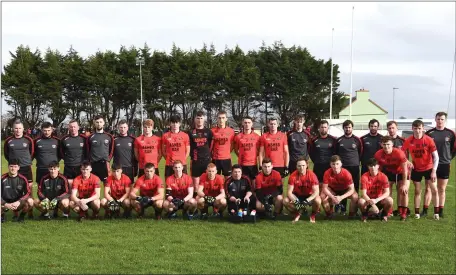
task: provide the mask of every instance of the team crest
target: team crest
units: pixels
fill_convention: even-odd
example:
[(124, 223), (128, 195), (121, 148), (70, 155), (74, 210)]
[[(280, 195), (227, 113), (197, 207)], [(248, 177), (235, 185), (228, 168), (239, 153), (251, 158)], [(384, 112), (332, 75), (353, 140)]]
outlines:
[(132, 143), (128, 143), (128, 146), (131, 147), (132, 145)]
[(104, 140), (105, 145), (106, 144), (109, 143), (109, 140)]
[(329, 143), (328, 147), (331, 148), (333, 144), (331, 143)]
[(56, 145), (51, 145), (53, 146), (51, 147), (55, 149), (56, 147)]
[(27, 143), (23, 143), (23, 147), (27, 147)]
[(83, 143), (80, 143), (80, 147), (83, 147)]
[(445, 140), (447, 142), (451, 141), (450, 140), (450, 137), (446, 137)]
[(356, 149), (355, 148), (357, 147), (356, 144), (352, 144), (352, 148)]

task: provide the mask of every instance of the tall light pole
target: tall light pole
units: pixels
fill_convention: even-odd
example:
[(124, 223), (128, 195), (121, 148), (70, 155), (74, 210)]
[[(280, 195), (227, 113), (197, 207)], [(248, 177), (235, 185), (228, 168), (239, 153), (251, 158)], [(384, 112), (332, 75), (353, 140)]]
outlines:
[(330, 124), (332, 120), (332, 106), (333, 88), (333, 51), (334, 33), (334, 28), (332, 28), (332, 36), (331, 53), (331, 68), (330, 75), (331, 73), (330, 80), (330, 117)]
[(395, 120), (395, 90), (400, 89), (398, 88), (393, 87), (393, 120)]
[(352, 103), (353, 77), (352, 67), (353, 63), (353, 45), (354, 27), (354, 5), (352, 8), (352, 26), (351, 45), (351, 53), (350, 72), (350, 89), (349, 108), (349, 118), (351, 121), (352, 111)]
[(143, 112), (143, 96), (142, 79), (142, 65), (145, 65), (145, 61), (143, 57), (137, 57), (136, 60), (136, 65), (139, 65), (140, 69), (140, 94), (141, 120), (141, 132), (143, 135), (143, 128), (142, 126), (144, 121)]

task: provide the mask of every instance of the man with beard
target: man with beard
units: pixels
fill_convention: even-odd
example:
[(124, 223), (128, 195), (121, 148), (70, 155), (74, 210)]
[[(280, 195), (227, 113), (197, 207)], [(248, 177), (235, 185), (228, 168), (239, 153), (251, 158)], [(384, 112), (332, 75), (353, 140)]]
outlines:
[(135, 137), (128, 134), (128, 125), (126, 120), (121, 120), (118, 124), (118, 128), (119, 134), (114, 139), (113, 165), (121, 165), (122, 173), (129, 177), (131, 182), (134, 182), (134, 178), (136, 175), (137, 162), (136, 161), (134, 151)]
[(187, 159), (190, 153), (190, 147), (189, 138), (188, 134), (180, 130), (181, 120), (180, 116), (176, 115), (170, 116), (170, 131), (166, 133), (162, 136), (162, 151), (163, 155), (166, 160), (165, 173), (165, 177), (168, 177), (174, 174), (173, 170), (173, 163), (178, 160), (183, 164), (183, 173), (187, 174)]
[(91, 167), (93, 170), (93, 174), (100, 178), (105, 184), (109, 173), (110, 161), (112, 157), (114, 148), (114, 139), (112, 135), (104, 131), (104, 127), (105, 123), (104, 118), (100, 115), (98, 115), (93, 119), (95, 132), (88, 137), (87, 141), (88, 159), (91, 163)]
[(371, 119), (368, 124), (369, 129), (369, 133), (361, 137), (362, 147), (363, 148), (361, 158), (361, 162), (362, 166), (361, 171), (361, 176), (368, 171), (367, 161), (372, 158), (373, 158), (375, 153), (382, 148), (381, 145), (381, 139), (382, 135), (378, 133), (379, 121), (375, 119)]
[(159, 176), (159, 171), (158, 167), (160, 161), (162, 157), (162, 139), (159, 137), (153, 134), (154, 121), (151, 119), (146, 119), (143, 123), (143, 134), (135, 139), (134, 151), (136, 159), (138, 162), (139, 169), (138, 174), (138, 178), (144, 175), (144, 169), (146, 163), (151, 163), (155, 166), (154, 173)]
[(335, 150), (337, 139), (334, 137), (328, 134), (329, 124), (327, 120), (321, 120), (318, 130), (319, 134), (311, 140), (310, 155), (311, 160), (314, 164), (313, 171), (316, 175), (319, 181), (320, 185), (320, 191), (322, 186), (324, 173), (330, 168), (330, 161), (331, 157), (335, 154)]
[(58, 138), (52, 136), (52, 124), (49, 122), (44, 122), (41, 126), (41, 130), (42, 136), (34, 140), (34, 146), (35, 150), (34, 157), (36, 160), (36, 181), (37, 185), (39, 185), (43, 177), (49, 173), (49, 165), (54, 162), (58, 163), (60, 159), (60, 142)]
[[(351, 175), (353, 180), (355, 191), (358, 192), (359, 190), (360, 170), (359, 166), (361, 157), (363, 153), (363, 145), (361, 140), (356, 136), (352, 134), (354, 124), (351, 120), (347, 120), (343, 122), (344, 135), (338, 138), (336, 145), (335, 152), (341, 159), (343, 166)], [(346, 209), (347, 200), (345, 198), (336, 208), (336, 213), (340, 209), (341, 214), (345, 215)]]
[[(447, 117), (447, 113), (443, 112), (439, 112), (435, 115), (436, 127), (427, 131), (426, 135), (430, 136), (434, 140), (439, 156), (439, 162), (436, 173), (437, 179), (437, 185), (439, 200), (439, 214), (440, 218), (443, 218), (443, 212), (446, 196), (446, 188), (448, 183), (450, 172), (451, 160), (456, 156), (456, 151), (453, 145), (456, 145), (455, 134), (453, 131), (445, 127)], [(425, 192), (425, 196), (424, 205), (427, 206), (431, 203), (431, 192), (429, 184)], [(427, 208), (423, 208), (422, 216), (427, 216)]]
[(277, 171), (281, 174), (282, 179), (286, 177), (289, 174), (288, 169), (289, 161), (289, 157), (288, 140), (286, 135), (278, 130), (278, 123), (276, 118), (269, 118), (269, 132), (264, 133), (261, 137), (260, 142), (259, 163), (262, 163), (263, 159), (267, 157), (272, 160), (273, 169)]
[(309, 153), (308, 153), (310, 145), (310, 133), (304, 129), (305, 117), (302, 115), (297, 115), (293, 120), (294, 125), (293, 130), (288, 133), (289, 158), (289, 162), (288, 169), (289, 173), (293, 173), (296, 169), (297, 159), (303, 156), (307, 161), (309, 158)]
[(83, 134), (79, 134), (79, 123), (75, 120), (71, 120), (68, 125), (69, 134), (65, 136), (61, 139), (60, 149), (61, 157), (64, 161), (64, 176), (67, 178), (69, 186), (69, 190), (71, 190), (71, 186), (73, 182), (74, 178), (80, 175), (80, 166), (82, 162), (86, 159), (87, 150), (86, 149), (87, 138)]
[(258, 162), (257, 162), (260, 144), (260, 136), (254, 132), (252, 127), (253, 123), (252, 118), (247, 116), (243, 120), (243, 128), (242, 132), (238, 134), (235, 138), (234, 143), (234, 150), (238, 158), (238, 164), (240, 164), (242, 168), (242, 174), (248, 177), (251, 181), (253, 186), (255, 186), (255, 178), (258, 174)]

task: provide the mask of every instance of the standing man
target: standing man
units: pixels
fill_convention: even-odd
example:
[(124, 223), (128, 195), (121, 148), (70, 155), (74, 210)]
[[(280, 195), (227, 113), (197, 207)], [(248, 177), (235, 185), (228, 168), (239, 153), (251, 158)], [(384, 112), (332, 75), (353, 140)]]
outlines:
[[(439, 217), (443, 219), (443, 212), (446, 196), (446, 188), (448, 183), (450, 172), (451, 160), (456, 156), (456, 151), (453, 145), (456, 144), (455, 137), (455, 133), (451, 130), (445, 127), (447, 117), (447, 113), (443, 112), (438, 112), (435, 117), (436, 127), (427, 131), (426, 134), (433, 139), (438, 151), (439, 158), (439, 162), (436, 173), (437, 179), (437, 185), (439, 200)], [(425, 199), (424, 204), (428, 206), (431, 201), (431, 192), (430, 188), (426, 188), (425, 193)], [(423, 210), (422, 216), (426, 216), (428, 212)]]
[(112, 157), (114, 149), (114, 139), (112, 135), (104, 131), (104, 127), (105, 123), (104, 118), (100, 115), (98, 115), (93, 119), (95, 131), (89, 136), (87, 140), (88, 158), (91, 163), (91, 166), (93, 170), (93, 174), (100, 178), (103, 183), (106, 183), (110, 168), (110, 161)]
[(64, 219), (69, 219), (69, 205), (70, 191), (68, 187), (68, 182), (66, 178), (61, 174), (59, 172), (60, 167), (58, 162), (51, 162), (48, 167), (48, 174), (42, 177), (39, 184), (38, 189), (38, 198), (35, 199), (34, 202), (35, 207), (41, 212), (40, 219), (50, 219), (49, 210), (54, 210), (53, 218), (58, 218), (58, 209), (62, 210)]
[(393, 144), (394, 148), (397, 148), (402, 149), (402, 147), (405, 141), (405, 139), (397, 134), (398, 129), (396, 121), (389, 121), (387, 124), (387, 128), (388, 134), (392, 139)]
[(24, 128), (23, 123), (18, 120), (13, 123), (13, 135), (7, 138), (4, 143), (4, 154), (5, 158), (8, 163), (13, 159), (18, 161), (19, 169), (18, 173), (26, 177), (30, 187), (30, 190), (32, 190), (33, 180), (32, 167), (32, 158), (34, 154), (34, 143), (32, 139), (28, 136), (24, 135)]
[(242, 168), (242, 174), (248, 177), (251, 181), (253, 186), (255, 186), (255, 178), (258, 174), (258, 158), (260, 143), (260, 136), (253, 131), (253, 121), (251, 117), (248, 116), (243, 119), (243, 127), (242, 132), (237, 135), (234, 140), (234, 151), (238, 157), (238, 163)]
[(134, 183), (134, 178), (136, 174), (135, 168), (137, 167), (137, 162), (136, 162), (134, 146), (135, 142), (135, 137), (128, 134), (128, 125), (126, 120), (121, 120), (118, 124), (119, 135), (114, 138), (114, 146), (113, 161), (113, 165), (121, 165), (122, 173), (129, 177), (130, 181)]
[(310, 149), (310, 158), (314, 164), (313, 171), (316, 175), (320, 184), (320, 191), (322, 186), (324, 173), (330, 168), (330, 161), (331, 157), (335, 154), (335, 151), (337, 140), (336, 138), (328, 134), (329, 124), (327, 120), (321, 120), (318, 130), (318, 136), (312, 139)]
[(231, 158), (231, 152), (234, 147), (234, 141), (235, 133), (233, 129), (226, 124), (228, 119), (226, 111), (218, 111), (217, 118), (217, 126), (211, 129), (213, 135), (214, 141), (212, 149), (212, 157), (213, 161), (216, 165), (217, 169), (217, 173), (224, 174), (225, 178), (231, 175), (231, 169), (232, 165)]
[[(23, 222), (25, 215), (29, 210), (31, 208), (33, 208), (33, 200), (30, 196), (31, 191), (30, 186), (26, 177), (18, 173), (19, 169), (19, 161), (15, 159), (9, 159), (8, 169), (8, 173), (3, 174), (1, 180), (1, 221), (2, 223), (6, 221), (4, 214), (6, 211), (13, 210), (16, 222)], [(19, 210), (22, 212), (18, 215)]]
[(85, 135), (79, 133), (79, 123), (75, 120), (71, 120), (68, 125), (69, 134), (65, 136), (61, 139), (60, 148), (60, 156), (64, 161), (64, 176), (67, 178), (70, 191), (74, 178), (81, 174), (80, 166), (83, 161), (87, 159), (87, 139)]
[(136, 159), (138, 162), (139, 169), (138, 174), (138, 178), (144, 175), (144, 169), (146, 163), (151, 163), (155, 166), (154, 173), (159, 176), (159, 171), (158, 167), (160, 161), (162, 157), (162, 139), (159, 137), (153, 134), (154, 121), (151, 119), (146, 119), (143, 123), (143, 134), (135, 139), (134, 151)]
[(309, 158), (309, 154), (310, 142), (311, 138), (310, 137), (310, 133), (304, 129), (305, 117), (302, 115), (297, 115), (294, 119), (294, 126), (292, 131), (288, 133), (289, 158), (289, 162), (288, 169), (289, 173), (293, 173), (296, 169), (297, 160), (301, 157), (304, 157), (307, 161)]
[(191, 170), (191, 174), (193, 181), (194, 189), (196, 193), (199, 190), (200, 176), (205, 172), (207, 167), (211, 160), (211, 152), (213, 144), (213, 135), (211, 130), (205, 127), (205, 115), (203, 111), (198, 111), (194, 120), (195, 128), (194, 128), (188, 132), (190, 144)]
[(165, 178), (166, 178), (174, 174), (173, 169), (173, 163), (178, 160), (183, 164), (183, 173), (187, 174), (187, 159), (190, 153), (190, 145), (189, 138), (188, 134), (180, 130), (181, 120), (180, 116), (176, 115), (170, 116), (170, 131), (164, 134), (162, 138), (162, 149), (163, 155), (166, 160), (165, 173)]
[(283, 133), (278, 131), (278, 123), (276, 118), (269, 118), (269, 132), (264, 133), (261, 138), (260, 142), (259, 163), (262, 163), (264, 158), (270, 158), (272, 161), (273, 169), (277, 171), (281, 174), (282, 179), (288, 175), (289, 155), (288, 143), (287, 136)]
[[(343, 122), (344, 135), (338, 138), (337, 140), (335, 153), (340, 157), (344, 167), (351, 175), (353, 180), (355, 191), (358, 192), (359, 190), (360, 170), (359, 166), (361, 157), (363, 153), (363, 145), (361, 140), (356, 136), (352, 134), (354, 124), (351, 120), (347, 120)], [(343, 200), (339, 206), (336, 206), (336, 213), (339, 207), (341, 213), (345, 216), (347, 200)]]
[(312, 212), (310, 218), (310, 223), (315, 223), (315, 217), (321, 206), (321, 201), (319, 187), (319, 182), (315, 174), (310, 169), (309, 171), (307, 161), (303, 156), (297, 160), (297, 170), (291, 174), (288, 180), (288, 187), (287, 198), (284, 199), (284, 205), (290, 212), (294, 214), (293, 224), (300, 220), (300, 210), (308, 206), (312, 206)]
[[(413, 166), (411, 178), (415, 186), (415, 219), (420, 219), (420, 213), (419, 211), (421, 199), (421, 181), (424, 176), (426, 188), (430, 186), (434, 208), (434, 219), (439, 220), (439, 197), (437, 193), (437, 178), (436, 173), (439, 162), (439, 157), (436, 146), (433, 139), (427, 135), (424, 134), (424, 123), (420, 120), (415, 120), (412, 124), (413, 135), (407, 138), (403, 146), (403, 150), (408, 150), (411, 154)], [(423, 212), (427, 214), (428, 205), (423, 205)]]
[(52, 124), (49, 122), (44, 122), (41, 126), (42, 136), (34, 140), (34, 144), (35, 152), (34, 157), (36, 160), (36, 182), (38, 186), (45, 175), (49, 174), (49, 165), (54, 162), (59, 163), (60, 159), (60, 140), (52, 135)]
[(381, 139), (382, 135), (378, 133), (379, 123), (378, 119), (371, 119), (368, 124), (369, 129), (369, 133), (361, 137), (362, 147), (363, 148), (361, 158), (361, 162), (362, 166), (361, 171), (361, 175), (369, 171), (367, 164), (368, 160), (374, 157), (375, 153), (382, 148), (381, 143)]

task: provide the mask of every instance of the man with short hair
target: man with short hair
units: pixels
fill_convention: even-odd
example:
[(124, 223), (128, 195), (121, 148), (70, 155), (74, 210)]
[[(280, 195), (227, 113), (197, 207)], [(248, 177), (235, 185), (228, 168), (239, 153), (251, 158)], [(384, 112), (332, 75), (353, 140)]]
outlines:
[(116, 163), (112, 165), (112, 171), (110, 176), (108, 176), (107, 182), (104, 191), (104, 197), (101, 201), (101, 205), (105, 210), (105, 218), (111, 218), (114, 214), (116, 218), (120, 216), (120, 208), (124, 208), (124, 218), (130, 218), (131, 214), (131, 203), (129, 198), (130, 194), (130, 190), (132, 182), (129, 176), (123, 173), (123, 169), (121, 163)]
[(83, 161), (87, 159), (87, 138), (84, 134), (79, 134), (79, 123), (75, 120), (70, 120), (68, 126), (69, 134), (64, 136), (61, 140), (60, 145), (60, 156), (64, 161), (64, 171), (63, 175), (67, 178), (69, 186), (70, 191), (73, 180), (80, 174), (80, 166)]
[(133, 182), (137, 172), (135, 168), (137, 168), (137, 161), (135, 157), (134, 149), (135, 143), (135, 137), (128, 134), (128, 125), (126, 120), (121, 120), (118, 124), (118, 135), (114, 139), (113, 164), (120, 164), (121, 168), (123, 174), (129, 177), (130, 181)]
[(93, 121), (94, 123), (94, 132), (87, 139), (88, 160), (91, 162), (91, 169), (93, 169), (93, 174), (95, 175), (103, 181), (103, 183), (106, 183), (109, 172), (110, 161), (112, 157), (114, 149), (114, 139), (112, 135), (104, 131), (104, 127), (105, 123), (104, 118), (100, 115), (96, 115)]
[[(272, 160), (267, 157), (262, 160), (262, 164), (260, 173), (256, 176), (256, 180), (255, 193), (257, 200), (256, 204), (256, 208), (257, 212), (265, 212), (270, 215), (272, 219), (276, 219), (277, 216), (282, 212), (283, 206), (283, 188), (282, 177), (278, 171), (273, 170)], [(274, 213), (272, 212), (274, 207)]]
[(52, 124), (49, 122), (44, 122), (41, 126), (42, 135), (34, 140), (34, 144), (35, 152), (33, 157), (36, 159), (36, 182), (38, 186), (45, 175), (49, 174), (49, 165), (54, 162), (60, 162), (60, 140), (52, 135)]
[[(363, 143), (357, 136), (353, 135), (353, 129), (354, 125), (351, 120), (345, 120), (343, 123), (344, 135), (338, 138), (336, 144), (335, 152), (341, 159), (343, 166), (351, 175), (353, 180), (355, 191), (358, 192), (359, 190), (360, 170), (360, 167), (359, 167), (362, 154), (363, 154)], [(340, 205), (336, 206), (336, 213), (340, 209), (341, 214), (345, 215), (346, 209), (347, 200), (343, 200)]]
[(190, 143), (188, 134), (180, 130), (181, 123), (181, 119), (179, 115), (174, 115), (170, 117), (170, 131), (166, 133), (162, 136), (162, 151), (163, 155), (166, 160), (165, 173), (165, 178), (166, 178), (174, 174), (173, 169), (173, 163), (178, 160), (183, 164), (183, 173), (187, 174), (187, 159), (190, 153)]
[(318, 136), (312, 139), (311, 143), (310, 152), (310, 157), (314, 165), (313, 167), (313, 171), (316, 175), (319, 181), (321, 190), (323, 182), (323, 178), (324, 174), (330, 167), (330, 161), (331, 157), (335, 154), (335, 150), (337, 139), (334, 137), (328, 134), (329, 124), (327, 120), (321, 120), (319, 125), (318, 132)]
[(382, 210), (380, 219), (386, 223), (388, 219), (388, 214), (393, 205), (393, 199), (389, 195), (389, 184), (387, 176), (383, 173), (379, 171), (379, 166), (377, 161), (374, 157), (365, 162), (369, 170), (369, 171), (363, 174), (361, 178), (361, 197), (358, 201), (358, 205), (362, 212), (362, 221), (366, 223), (369, 211), (377, 216), (381, 210)]
[(256, 212), (255, 208), (256, 204), (256, 200), (255, 196), (253, 196), (251, 183), (248, 177), (242, 175), (242, 167), (238, 164), (234, 164), (231, 169), (231, 176), (226, 179), (224, 183), (227, 200), (228, 214), (233, 216), (238, 214), (241, 210), (246, 211), (249, 209), (252, 216), (254, 216)]
[(216, 165), (217, 169), (217, 173), (221, 173), (226, 177), (230, 176), (231, 172), (232, 165), (231, 158), (231, 152), (234, 147), (234, 141), (235, 133), (233, 129), (227, 125), (227, 112), (222, 110), (217, 113), (217, 126), (211, 129), (213, 136), (214, 141), (212, 149), (212, 157), (213, 161)]
[(154, 173), (159, 176), (159, 163), (162, 157), (162, 139), (159, 137), (153, 134), (154, 121), (151, 119), (146, 119), (143, 123), (143, 134), (136, 138), (135, 141), (134, 150), (135, 156), (138, 162), (139, 171), (138, 172), (138, 178), (145, 174), (144, 173), (145, 163), (152, 163), (156, 169), (154, 169)]
[(269, 118), (269, 132), (264, 133), (261, 137), (260, 142), (259, 163), (262, 163), (263, 159), (267, 157), (271, 159), (274, 170), (278, 171), (281, 175), (282, 179), (286, 177), (289, 173), (288, 168), (290, 156), (289, 155), (288, 143), (287, 136), (283, 133), (278, 130), (278, 123), (276, 118)]
[[(430, 186), (434, 208), (434, 219), (439, 221), (439, 197), (437, 193), (437, 178), (436, 173), (439, 162), (439, 157), (437, 149), (433, 139), (427, 135), (424, 134), (424, 123), (420, 120), (415, 120), (412, 124), (413, 135), (407, 138), (402, 148), (409, 151), (412, 158), (413, 168), (411, 174), (411, 179), (415, 186), (415, 197), (414, 201), (415, 205), (415, 219), (420, 219), (420, 213), (419, 211), (421, 198), (421, 181), (424, 176), (426, 187)], [(428, 205), (423, 205), (423, 211), (427, 216), (427, 211)]]
[(378, 133), (379, 125), (380, 125), (378, 119), (371, 119), (368, 124), (369, 129), (369, 133), (368, 133), (360, 138), (362, 145), (363, 151), (362, 149), (361, 160), (362, 167), (361, 170), (361, 175), (369, 171), (367, 164), (368, 160), (374, 157), (375, 153), (382, 148), (381, 143), (381, 139), (382, 135)]
[(83, 161), (81, 165), (81, 174), (74, 179), (73, 183), (71, 196), (70, 207), (77, 213), (79, 213), (78, 221), (81, 222), (89, 216), (87, 212), (90, 207), (92, 210), (92, 219), (98, 219), (98, 215), (100, 207), (100, 178), (94, 174), (92, 174), (92, 168), (91, 163), (87, 161)]
[[(155, 173), (156, 169), (153, 163), (146, 163), (144, 166), (144, 175), (140, 176), (137, 180), (131, 192), (130, 196), (133, 207), (138, 214), (140, 218), (144, 217), (145, 209), (151, 206), (155, 209), (155, 218), (160, 221), (163, 208), (164, 196), (164, 186), (161, 178)], [(139, 196), (137, 195), (139, 190)]]
[(31, 167), (32, 165), (32, 158), (34, 154), (34, 143), (32, 139), (28, 136), (24, 134), (24, 125), (20, 120), (16, 120), (13, 125), (13, 135), (7, 138), (4, 143), (4, 154), (5, 158), (8, 163), (13, 159), (19, 161), (19, 169), (18, 173), (26, 177), (31, 188), (33, 184), (33, 176)]
[(248, 116), (243, 118), (243, 127), (242, 132), (235, 136), (234, 143), (234, 151), (238, 157), (238, 163), (242, 168), (242, 174), (248, 177), (251, 181), (253, 186), (255, 186), (255, 178), (258, 174), (258, 158), (260, 143), (260, 136), (253, 131), (253, 121), (251, 117)]
[(59, 163), (53, 160), (48, 166), (48, 174), (43, 176), (40, 181), (38, 185), (38, 198), (35, 199), (34, 202), (35, 207), (41, 212), (40, 219), (50, 219), (51, 217), (48, 210), (54, 210), (53, 218), (57, 218), (59, 208), (63, 213), (63, 218), (68, 219), (69, 217), (69, 204), (70, 192), (68, 184), (66, 177), (59, 173), (60, 170)]
[(224, 178), (217, 173), (216, 165), (210, 162), (207, 167), (206, 172), (201, 175), (196, 199), (198, 207), (202, 213), (201, 218), (206, 220), (208, 216), (208, 209), (211, 205), (213, 208), (213, 216), (219, 216), (221, 219), (223, 216), (223, 212), (227, 205), (227, 202), (225, 198), (224, 182)]
[(294, 126), (292, 130), (287, 134), (288, 138), (289, 154), (289, 162), (288, 169), (289, 173), (293, 173), (296, 169), (297, 158), (304, 157), (307, 161), (309, 158), (309, 153), (311, 136), (309, 132), (308, 132), (304, 128), (305, 119), (304, 115), (296, 115), (293, 122)]
[(398, 129), (396, 121), (391, 121), (387, 122), (387, 128), (388, 134), (392, 139), (393, 144), (394, 148), (398, 148), (401, 149), (405, 141), (405, 139), (397, 134)]
[(162, 207), (168, 211), (168, 218), (173, 218), (177, 217), (177, 213), (176, 213), (179, 209), (183, 209), (184, 218), (186, 215), (188, 220), (193, 220), (193, 214), (197, 207), (197, 203), (193, 196), (194, 189), (191, 177), (184, 173), (183, 172), (183, 166), (182, 161), (176, 160), (173, 164), (173, 169), (174, 173), (166, 179), (166, 187), (165, 200)]
[[(434, 140), (439, 156), (439, 162), (436, 173), (437, 179), (437, 187), (439, 199), (439, 217), (443, 219), (443, 212), (446, 196), (446, 189), (449, 179), (451, 162), (456, 154), (456, 148), (452, 147), (456, 144), (456, 137), (454, 132), (450, 129), (445, 127), (447, 117), (447, 113), (443, 112), (438, 112), (435, 116), (436, 126), (425, 133)], [(431, 189), (426, 187), (424, 204), (428, 206), (431, 201)], [(422, 215), (424, 216), (428, 214), (423, 211)]]
[(333, 206), (339, 204), (344, 199), (349, 199), (351, 200), (350, 204), (349, 217), (353, 218), (357, 210), (358, 195), (355, 189), (352, 177), (350, 173), (347, 169), (343, 168), (340, 156), (336, 155), (331, 157), (331, 168), (326, 171), (324, 177), (323, 188), (321, 194), (320, 194), (323, 206), (326, 212), (327, 218), (331, 219), (333, 211)]
[(209, 128), (205, 127), (205, 113), (202, 111), (197, 111), (194, 121), (194, 128), (188, 132), (189, 140), (190, 144), (191, 170), (191, 175), (193, 179), (193, 183), (195, 192), (199, 190), (200, 177), (206, 170), (207, 166), (211, 160), (211, 152), (213, 144), (213, 136), (212, 132)]
[(310, 222), (315, 224), (315, 217), (321, 206), (321, 202), (318, 179), (314, 172), (309, 169), (307, 161), (304, 157), (300, 157), (297, 161), (297, 170), (291, 174), (288, 180), (287, 198), (284, 199), (284, 205), (294, 216), (293, 223), (298, 222), (301, 216), (300, 210), (308, 206), (312, 206), (312, 212), (310, 216)]
[[(19, 164), (19, 160), (15, 159), (9, 159), (8, 169), (8, 173), (3, 174), (1, 180), (1, 223), (5, 222), (6, 220), (4, 213), (12, 209), (15, 217), (12, 221), (23, 222), (25, 215), (33, 206), (33, 200), (30, 196), (31, 190), (30, 186), (26, 177), (18, 173), (20, 168)], [(21, 210), (20, 214), (17, 213)]]

